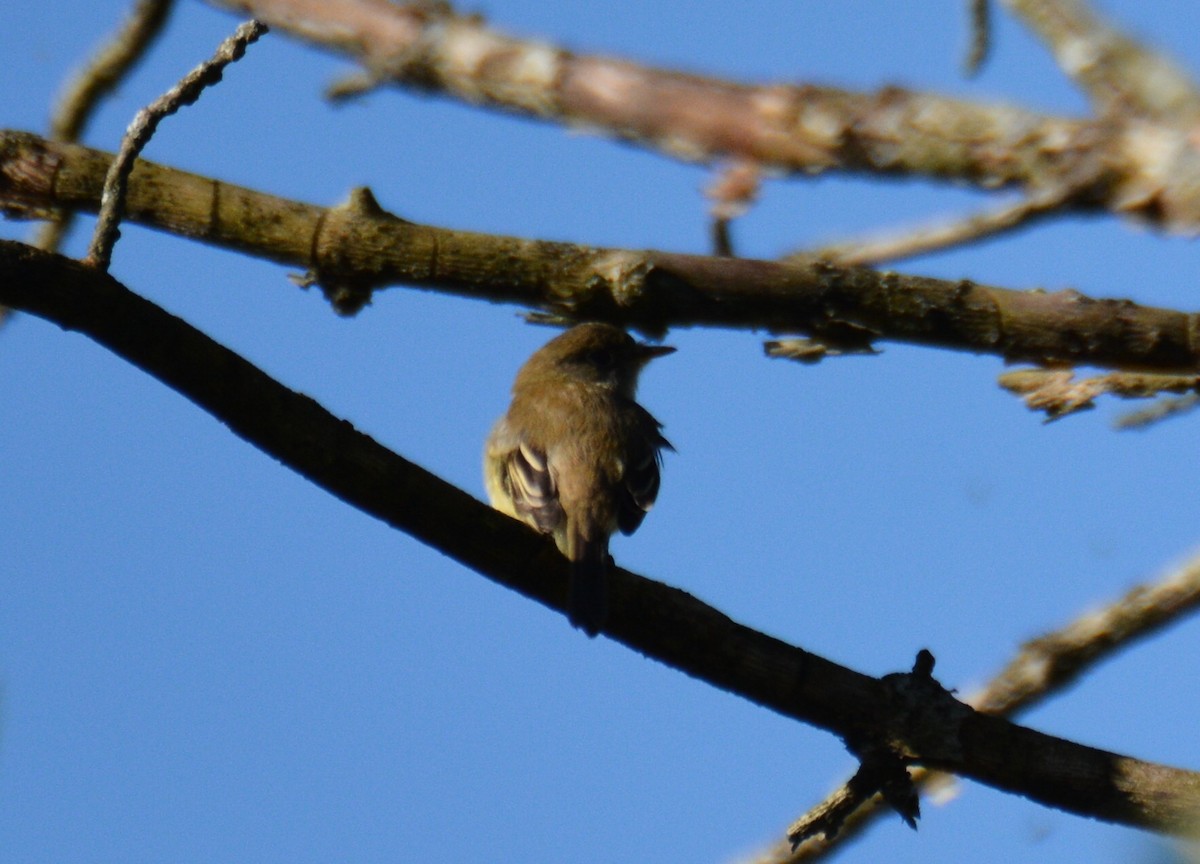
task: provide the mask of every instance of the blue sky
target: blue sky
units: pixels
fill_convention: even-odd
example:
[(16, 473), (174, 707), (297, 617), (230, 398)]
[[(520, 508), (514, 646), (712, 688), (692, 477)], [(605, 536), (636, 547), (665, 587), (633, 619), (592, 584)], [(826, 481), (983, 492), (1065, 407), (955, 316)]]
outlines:
[[(5, 862), (142, 861), (730, 861), (769, 842), (854, 767), (839, 742), (598, 639), (338, 502), (238, 439), (186, 400), (82, 337), (22, 316), (0, 332), (0, 844)], [(808, 367), (763, 359), (759, 333), (691, 329), (669, 335), (679, 352), (648, 370), (640, 394), (673, 441), (658, 505), (636, 536), (613, 543), (621, 565), (686, 589), (741, 621), (872, 675), (908, 668), (918, 648), (933, 650), (941, 682), (966, 692), (1000, 667), (1020, 643), (1160, 573), (1198, 547), (1194, 418), (1138, 433), (1112, 431), (1117, 404), (1047, 426), (995, 385), (1000, 360), (903, 346)], [(272, 33), (194, 106), (165, 121), (146, 158), (291, 198), (331, 205), (364, 183), (395, 214), (435, 225), (603, 245), (706, 252), (705, 169), (597, 138), (389, 89), (333, 109), (319, 95), (347, 64)], [(516, 310), (395, 287), (352, 320), (335, 317), (316, 292), (299, 292), (280, 267), (130, 226), (113, 255), (115, 276), (409, 458), (481, 497), (480, 448), (520, 362), (552, 333), (523, 324)], [(497, 27), (596, 52), (748, 80), (818, 82), (868, 89), (891, 83), (1077, 115), (1088, 107), (1033, 39), (999, 10), (993, 58), (977, 81), (959, 76), (966, 18), (959, 2), (592, 3), (477, 4)], [(1102, 218), (1071, 218), (980, 246), (903, 263), (904, 271), (1019, 288), (1042, 286), (1194, 310), (1198, 268), (1193, 244)], [(1187, 622), (1097, 668), (1083, 683), (1026, 715), (1028, 725), (1074, 740), (1184, 767), (1200, 766), (1195, 688), (1200, 632)], [(845, 852), (845, 860), (1119, 861), (1157, 849), (1155, 840), (966, 783), (951, 805), (927, 805), (916, 834), (891, 817)], [(832, 178), (772, 181), (734, 234), (741, 255), (761, 256), (986, 205), (985, 195), (940, 184)], [(0, 125), (41, 132), (59, 85), (124, 12), (124, 3), (9, 0), (0, 16)], [(86, 143), (112, 150), (134, 113), (210, 53), (238, 20), (196, 2), (181, 2), (165, 37), (94, 122)], [(1128, 0), (1103, 7), (1200, 73), (1200, 7)], [(81, 255), (91, 224), (83, 219), (68, 248)], [(23, 238), (30, 226), (7, 222), (0, 236)]]

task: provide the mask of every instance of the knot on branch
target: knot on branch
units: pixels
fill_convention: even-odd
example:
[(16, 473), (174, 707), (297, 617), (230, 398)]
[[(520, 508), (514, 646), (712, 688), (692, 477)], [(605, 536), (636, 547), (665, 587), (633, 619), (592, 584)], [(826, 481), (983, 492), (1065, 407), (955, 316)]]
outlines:
[(857, 772), (842, 788), (787, 829), (793, 851), (806, 839), (817, 834), (830, 838), (836, 836), (847, 818), (878, 793), (913, 830), (920, 815), (918, 792), (907, 767), (914, 762), (960, 761), (962, 754), (958, 733), (961, 723), (972, 712), (931, 676), (935, 661), (931, 652), (923, 648), (918, 654), (911, 672), (890, 674), (882, 678), (884, 698), (876, 721), (846, 739), (847, 746), (861, 761)]
[[(956, 763), (962, 760), (962, 749), (959, 737), (959, 729), (963, 721), (973, 713), (973, 709), (959, 701), (932, 676), (935, 659), (926, 648), (918, 653), (912, 672), (886, 674), (881, 680), (884, 687), (885, 701), (875, 739), (886, 744), (896, 755), (907, 762), (936, 763)], [(847, 742), (854, 749), (853, 742)]]
[(628, 308), (637, 304), (645, 291), (646, 279), (652, 268), (652, 263), (645, 254), (623, 250), (608, 250), (597, 256), (592, 263), (592, 274), (585, 282), (587, 300), (596, 300), (600, 294), (619, 308)]
[(302, 287), (320, 286), (323, 293), (339, 314), (353, 315), (370, 303), (375, 289), (387, 283), (387, 260), (384, 253), (396, 239), (397, 227), (412, 224), (385, 211), (379, 204), (368, 187), (356, 187), (344, 202), (326, 211), (319, 223), (312, 243), (311, 266), (307, 273), (294, 280)]
[(556, 297), (553, 305), (570, 318), (604, 320), (625, 327), (633, 327), (653, 337), (659, 338), (667, 331), (662, 298), (671, 286), (681, 281), (657, 264), (653, 254), (642, 251), (615, 249), (589, 250), (577, 258), (565, 257), (561, 265), (562, 278), (552, 282)]

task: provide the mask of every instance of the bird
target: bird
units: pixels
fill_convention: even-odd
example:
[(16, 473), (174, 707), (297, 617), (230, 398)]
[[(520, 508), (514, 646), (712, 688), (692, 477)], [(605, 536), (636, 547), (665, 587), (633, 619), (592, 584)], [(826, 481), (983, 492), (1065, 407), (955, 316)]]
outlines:
[(606, 623), (609, 539), (618, 530), (627, 535), (637, 530), (659, 493), (662, 451), (675, 449), (662, 434), (662, 424), (634, 400), (639, 374), (650, 360), (675, 352), (675, 347), (638, 342), (622, 329), (606, 323), (588, 322), (569, 328), (536, 351), (519, 370), (512, 388), (512, 402), (490, 432), (484, 448), (484, 484), (493, 507), (552, 537), (561, 553), (572, 563), (567, 612), (570, 623), (594, 638)]

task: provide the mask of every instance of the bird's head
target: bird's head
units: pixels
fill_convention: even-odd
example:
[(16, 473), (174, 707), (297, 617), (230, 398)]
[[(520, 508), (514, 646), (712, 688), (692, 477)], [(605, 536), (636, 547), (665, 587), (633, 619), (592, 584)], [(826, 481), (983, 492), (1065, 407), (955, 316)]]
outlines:
[(638, 374), (651, 359), (675, 352), (676, 348), (669, 346), (657, 346), (639, 342), (623, 330), (609, 324), (592, 322), (578, 325), (557, 336), (534, 354), (520, 373), (526, 378), (557, 377), (603, 387), (632, 398), (636, 389)]

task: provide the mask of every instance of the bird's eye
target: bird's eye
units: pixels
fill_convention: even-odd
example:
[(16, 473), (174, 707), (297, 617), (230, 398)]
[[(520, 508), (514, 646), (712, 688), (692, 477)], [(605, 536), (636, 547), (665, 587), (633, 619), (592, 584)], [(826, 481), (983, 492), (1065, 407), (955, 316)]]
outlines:
[(595, 366), (606, 369), (612, 367), (614, 360), (612, 351), (608, 349), (603, 348), (592, 351), (591, 359)]

